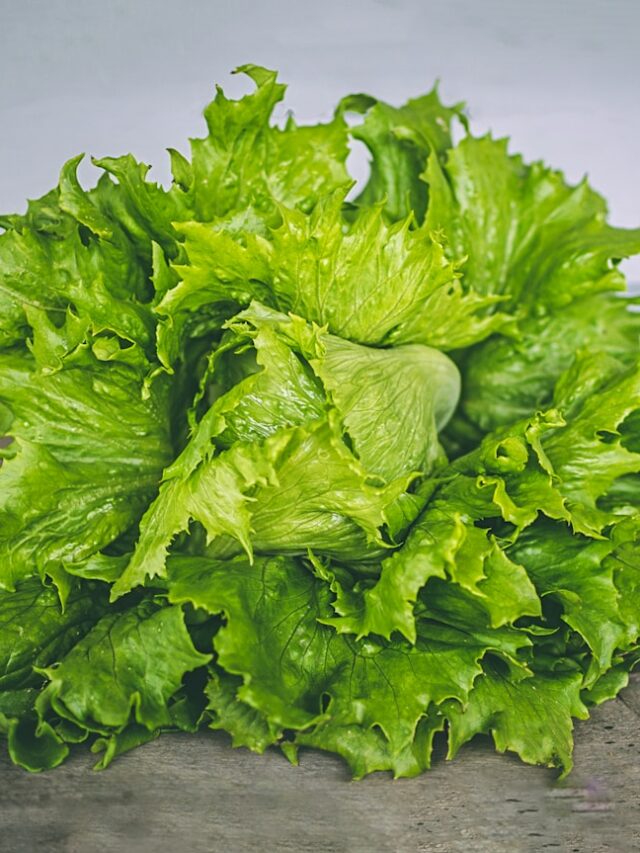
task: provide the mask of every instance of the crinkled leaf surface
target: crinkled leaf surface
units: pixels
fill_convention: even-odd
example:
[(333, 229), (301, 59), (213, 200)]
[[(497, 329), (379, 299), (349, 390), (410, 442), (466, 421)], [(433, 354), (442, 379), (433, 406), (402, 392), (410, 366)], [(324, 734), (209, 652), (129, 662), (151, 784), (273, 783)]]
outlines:
[(168, 432), (166, 388), (162, 382), (156, 384), (150, 396), (142, 400), (142, 381), (137, 371), (130, 366), (98, 359), (84, 349), (55, 374), (39, 370), (33, 359), (13, 352), (0, 353), (0, 404), (4, 404), (9, 415), (6, 430), (15, 437), (1, 470), (0, 513), (0, 585), (10, 590), (19, 579), (47, 571), (50, 564), (64, 560), (79, 561), (100, 550), (137, 521), (156, 492), (163, 467), (170, 457), (171, 449)]
[(429, 188), (430, 202), (426, 220), (429, 227), (443, 230), (448, 236), (452, 252), (458, 257), (468, 256), (464, 274), (479, 293), (503, 293), (526, 309), (537, 303), (552, 309), (565, 306), (580, 296), (603, 290), (624, 289), (624, 278), (608, 261), (617, 260), (640, 251), (640, 230), (615, 229), (606, 223), (606, 207), (602, 198), (584, 181), (576, 187), (567, 186), (561, 173), (553, 171), (540, 163), (525, 164), (522, 158), (508, 153), (507, 140), (468, 136), (448, 152), (445, 166), (432, 154), (425, 175)]
[[(31, 579), (21, 583), (14, 592), (0, 592), (0, 686), (1, 696), (6, 696), (5, 691), (25, 688), (41, 681), (33, 667), (44, 667), (57, 660), (69, 650), (89, 631), (106, 610), (105, 592), (94, 586), (76, 583), (68, 596), (63, 610), (56, 590), (49, 586), (43, 586), (39, 579)], [(7, 705), (0, 707), (2, 713), (8, 713)]]
[(566, 774), (572, 767), (572, 717), (585, 719), (589, 713), (580, 698), (580, 676), (576, 674), (531, 677), (515, 682), (499, 672), (489, 669), (476, 683), (465, 707), (451, 706), (446, 713), (449, 723), (449, 755), (453, 758), (460, 746), (480, 732), (491, 734), (497, 749), (502, 752), (508, 750), (516, 752), (523, 761), (558, 767)]
[(372, 156), (370, 177), (358, 200), (362, 206), (384, 201), (386, 214), (390, 220), (397, 221), (412, 213), (421, 221), (424, 216), (427, 204), (427, 185), (420, 177), (430, 153), (441, 156), (452, 146), (451, 125), (455, 118), (465, 123), (462, 103), (447, 107), (440, 100), (438, 92), (436, 88), (427, 94), (408, 101), (398, 108), (366, 95), (347, 96), (340, 104), (341, 111), (364, 114), (364, 120), (353, 129), (353, 137), (365, 143)]
[(184, 674), (207, 663), (211, 656), (196, 651), (185, 626), (181, 607), (158, 607), (148, 600), (126, 611), (106, 614), (94, 627), (56, 666), (41, 671), (50, 682), (38, 701), (40, 713), (45, 714), (49, 707), (61, 717), (91, 730), (101, 732), (110, 728), (123, 729), (131, 719), (150, 730), (172, 724), (167, 702), (180, 686)]
[(263, 558), (253, 563), (235, 560), (230, 573), (228, 562), (177, 558), (172, 562), (168, 588), (171, 601), (187, 601), (213, 612), (224, 612), (227, 622), (214, 638), (219, 664), (228, 671), (242, 676), (245, 684), (237, 691), (240, 699), (263, 712), (271, 722), (285, 728), (306, 729), (321, 722), (324, 730), (356, 725), (381, 728), (393, 751), (403, 751), (413, 740), (418, 722), (432, 702), (440, 702), (449, 697), (464, 699), (480, 669), (479, 662), (485, 651), (482, 644), (460, 638), (455, 632), (424, 627), (415, 646), (372, 641), (355, 641), (319, 624), (317, 618), (329, 613), (328, 590), (297, 562), (283, 558)]

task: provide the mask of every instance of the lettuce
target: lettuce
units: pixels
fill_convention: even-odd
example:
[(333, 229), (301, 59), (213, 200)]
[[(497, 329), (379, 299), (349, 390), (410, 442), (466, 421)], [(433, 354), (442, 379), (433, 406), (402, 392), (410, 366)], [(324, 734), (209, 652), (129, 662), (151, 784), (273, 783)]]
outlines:
[[(273, 70), (243, 66), (255, 89), (235, 102), (220, 90), (205, 111), (207, 135), (191, 141), (190, 157), (170, 148), (173, 183), (168, 189), (147, 181), (148, 166), (128, 156), (93, 161), (102, 174), (92, 190), (79, 185), (76, 158), (63, 166), (58, 186), (19, 214), (0, 219), (0, 661), (0, 730), (14, 762), (35, 772), (64, 762), (73, 743), (88, 742), (102, 766), (167, 730), (225, 729), (235, 745), (261, 752), (275, 744), (294, 762), (301, 747), (327, 750), (342, 755), (356, 778), (381, 769), (406, 777), (428, 770), (435, 737), (447, 737), (449, 758), (478, 733), (490, 733), (498, 750), (570, 772), (573, 718), (587, 718), (591, 706), (617, 695), (640, 656), (640, 318), (625, 290), (619, 260), (640, 250), (640, 231), (608, 226), (604, 201), (585, 181), (572, 188), (560, 173), (510, 154), (506, 141), (471, 135), (462, 105), (442, 105), (436, 89), (397, 108), (363, 94), (344, 97), (330, 122), (307, 126), (271, 121), (285, 90)], [(363, 141), (372, 156), (369, 180), (355, 192), (346, 165), (351, 138)]]

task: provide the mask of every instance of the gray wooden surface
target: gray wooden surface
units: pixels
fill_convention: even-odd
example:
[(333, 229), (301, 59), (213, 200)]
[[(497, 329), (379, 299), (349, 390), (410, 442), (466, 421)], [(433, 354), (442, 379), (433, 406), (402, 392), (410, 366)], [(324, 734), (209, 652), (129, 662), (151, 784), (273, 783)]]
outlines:
[(34, 777), (12, 766), (4, 756), (0, 763), (0, 850), (4, 853), (169, 853), (241, 853), (245, 851), (308, 853), (426, 853), (430, 851), (488, 853), (612, 851), (618, 853), (640, 849), (640, 680), (636, 680), (618, 699), (595, 710), (591, 720), (577, 725), (574, 773), (559, 785), (552, 771), (523, 765), (514, 757), (496, 755), (487, 739), (473, 742), (451, 763), (438, 758), (432, 771), (418, 779), (394, 781), (381, 773), (357, 783), (350, 782), (341, 761), (319, 753), (305, 752), (300, 767), (291, 767), (276, 750), (261, 757), (244, 750), (232, 750), (224, 736), (212, 732), (194, 736), (166, 736), (119, 759), (106, 772), (92, 772), (90, 756), (81, 750), (63, 768)]

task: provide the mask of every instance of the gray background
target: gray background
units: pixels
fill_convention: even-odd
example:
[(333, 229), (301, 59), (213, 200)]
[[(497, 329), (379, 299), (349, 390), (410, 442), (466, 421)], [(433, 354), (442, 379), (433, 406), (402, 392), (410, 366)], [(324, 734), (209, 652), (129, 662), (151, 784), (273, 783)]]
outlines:
[[(640, 226), (640, 112), (637, 105), (640, 86), (640, 2), (636, 0), (351, 0), (270, 0), (105, 0), (0, 0), (0, 210), (22, 210), (25, 197), (36, 197), (54, 185), (61, 162), (81, 151), (97, 155), (132, 153), (155, 166), (155, 179), (166, 180), (169, 171), (164, 147), (186, 148), (186, 137), (202, 134), (201, 110), (219, 81), (234, 96), (246, 89), (244, 81), (229, 78), (229, 71), (244, 61), (279, 68), (283, 80), (290, 84), (287, 105), (300, 121), (328, 117), (337, 99), (346, 92), (365, 90), (396, 103), (426, 90), (439, 77), (444, 99), (467, 101), (478, 132), (491, 128), (499, 135), (511, 134), (514, 147), (533, 159), (543, 158), (565, 171), (572, 182), (588, 171), (595, 186), (609, 198), (613, 224)], [(640, 280), (640, 262), (631, 262), (632, 277)]]

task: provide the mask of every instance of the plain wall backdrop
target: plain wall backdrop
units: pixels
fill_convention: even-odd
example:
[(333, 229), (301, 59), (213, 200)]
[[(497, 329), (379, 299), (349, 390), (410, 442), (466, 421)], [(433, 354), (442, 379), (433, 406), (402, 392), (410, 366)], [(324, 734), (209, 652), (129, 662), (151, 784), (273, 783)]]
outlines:
[[(202, 109), (219, 81), (232, 96), (247, 90), (247, 84), (228, 73), (240, 63), (253, 62), (279, 69), (289, 87), (286, 105), (300, 121), (327, 118), (341, 95), (360, 90), (397, 103), (428, 90), (438, 77), (444, 101), (466, 100), (476, 131), (512, 136), (512, 149), (562, 168), (573, 183), (588, 171), (592, 184), (608, 198), (614, 225), (640, 226), (640, 0), (341, 0), (270, 0), (103, 0), (0, 0), (0, 211), (24, 210), (25, 198), (39, 196), (55, 184), (62, 161), (82, 151), (98, 156), (131, 153), (154, 166), (153, 178), (168, 179), (167, 146), (187, 151), (186, 137), (203, 135)], [(633, 278), (640, 281), (640, 262), (636, 259), (625, 267)], [(91, 181), (91, 166), (84, 166), (83, 177)]]

